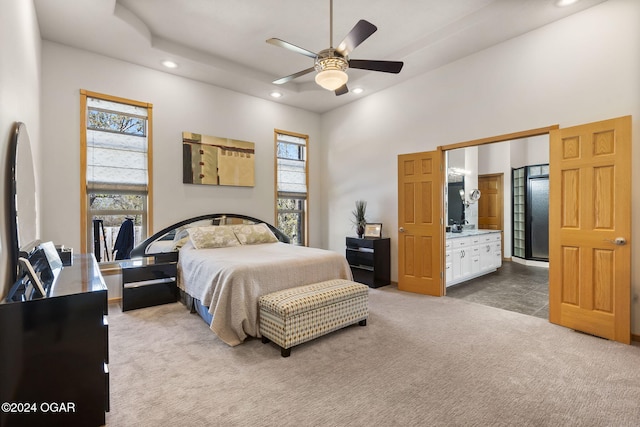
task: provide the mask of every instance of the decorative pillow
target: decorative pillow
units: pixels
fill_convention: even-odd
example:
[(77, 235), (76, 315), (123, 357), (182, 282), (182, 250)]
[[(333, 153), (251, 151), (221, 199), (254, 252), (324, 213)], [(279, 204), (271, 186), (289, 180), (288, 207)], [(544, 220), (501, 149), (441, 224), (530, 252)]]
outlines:
[(174, 251), (178, 251), (179, 250), (188, 242), (190, 238), (187, 231), (187, 235), (181, 239), (173, 242), (173, 246), (172, 250)]
[(267, 225), (263, 223), (257, 224), (250, 224), (236, 225), (232, 226), (234, 232), (238, 240), (242, 245), (246, 245), (266, 243), (273, 243), (278, 242), (277, 237), (272, 232)]
[(206, 219), (206, 220), (202, 220), (187, 224), (176, 229), (173, 241), (176, 242), (188, 236), (188, 229), (191, 228), (212, 226), (212, 219)]
[(209, 226), (207, 227), (197, 227), (188, 229), (188, 234), (193, 245), (196, 249), (213, 248), (218, 248), (234, 246), (239, 246), (240, 244), (232, 228), (225, 226)]

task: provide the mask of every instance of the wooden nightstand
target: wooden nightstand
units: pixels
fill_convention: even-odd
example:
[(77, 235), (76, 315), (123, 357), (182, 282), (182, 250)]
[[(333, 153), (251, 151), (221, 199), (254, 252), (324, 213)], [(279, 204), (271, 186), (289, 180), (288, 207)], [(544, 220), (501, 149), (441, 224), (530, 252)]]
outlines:
[(122, 270), (122, 296), (121, 305), (123, 311), (169, 303), (176, 302), (178, 298), (178, 292), (176, 284), (177, 266), (177, 257), (145, 257), (141, 258), (121, 261), (119, 263)]

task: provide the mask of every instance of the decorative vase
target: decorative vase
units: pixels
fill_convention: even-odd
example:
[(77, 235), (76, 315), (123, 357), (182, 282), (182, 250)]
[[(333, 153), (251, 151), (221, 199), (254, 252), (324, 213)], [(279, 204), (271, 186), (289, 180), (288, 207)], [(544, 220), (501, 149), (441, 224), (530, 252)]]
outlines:
[(362, 225), (358, 225), (357, 228), (357, 232), (358, 238), (362, 238), (364, 233), (364, 226)]

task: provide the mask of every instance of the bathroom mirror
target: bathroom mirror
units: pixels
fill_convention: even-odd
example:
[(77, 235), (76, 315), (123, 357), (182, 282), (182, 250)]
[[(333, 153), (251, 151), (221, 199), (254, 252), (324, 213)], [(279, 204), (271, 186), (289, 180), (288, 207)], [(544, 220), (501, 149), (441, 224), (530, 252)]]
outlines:
[(465, 215), (464, 211), (465, 207), (464, 200), (461, 194), (464, 194), (464, 180), (462, 177), (462, 180), (457, 182), (449, 182), (447, 185), (448, 189), (447, 194), (447, 225), (458, 224), (462, 224), (465, 219)]

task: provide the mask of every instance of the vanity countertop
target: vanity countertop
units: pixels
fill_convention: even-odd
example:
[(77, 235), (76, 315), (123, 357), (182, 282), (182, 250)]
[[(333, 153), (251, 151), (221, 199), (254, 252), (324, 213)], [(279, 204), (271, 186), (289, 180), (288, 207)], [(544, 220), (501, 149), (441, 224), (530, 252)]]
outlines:
[(473, 229), (469, 230), (464, 230), (458, 233), (448, 232), (446, 234), (446, 239), (451, 239), (467, 237), (493, 233), (501, 233), (503, 230), (481, 229)]

